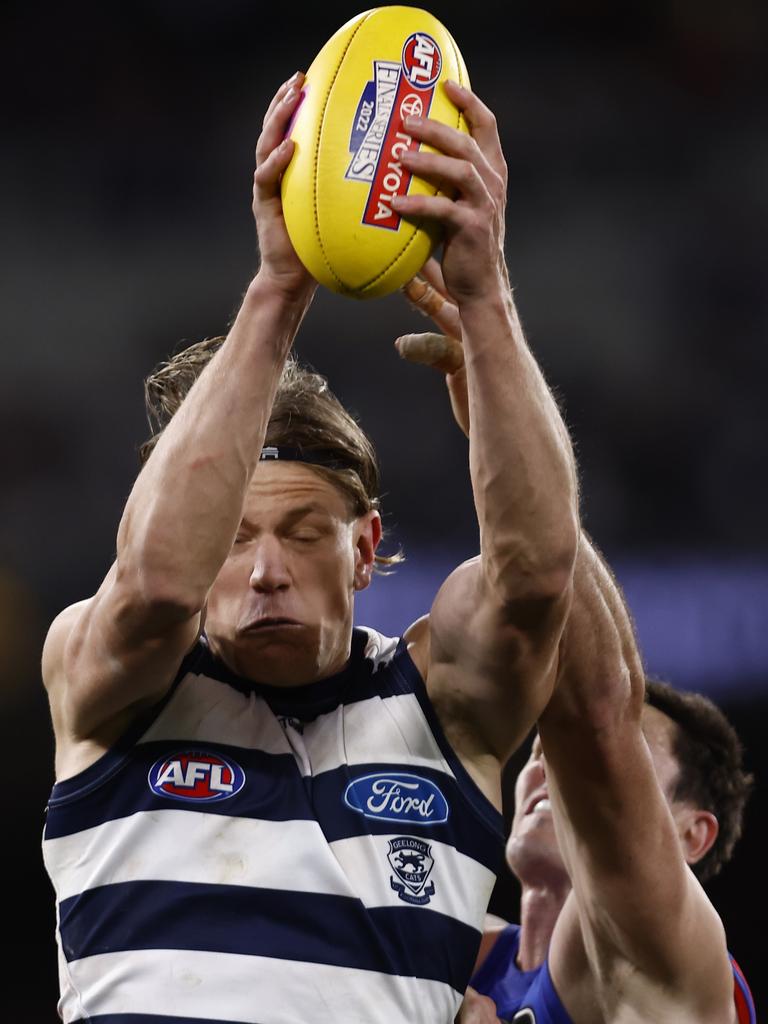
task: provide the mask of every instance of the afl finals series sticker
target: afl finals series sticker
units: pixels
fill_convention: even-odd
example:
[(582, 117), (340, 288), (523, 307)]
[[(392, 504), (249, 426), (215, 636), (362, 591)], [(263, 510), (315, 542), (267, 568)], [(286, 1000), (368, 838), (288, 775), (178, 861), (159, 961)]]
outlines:
[(362, 220), (362, 224), (397, 231), (402, 220), (391, 208), (392, 196), (407, 194), (412, 175), (403, 168), (400, 157), (405, 150), (418, 148), (418, 144), (403, 128), (403, 119), (407, 116), (427, 116), (442, 67), (442, 54), (436, 41), (426, 33), (414, 33), (405, 41), (400, 62), (374, 61), (373, 79), (366, 84), (354, 117), (349, 147), (352, 157), (345, 176), (349, 180), (370, 183), (370, 189)]

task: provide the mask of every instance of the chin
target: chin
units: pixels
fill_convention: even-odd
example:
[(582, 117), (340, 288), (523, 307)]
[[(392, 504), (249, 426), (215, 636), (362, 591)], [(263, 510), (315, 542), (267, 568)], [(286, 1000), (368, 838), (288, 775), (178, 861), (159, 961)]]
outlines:
[(554, 827), (532, 830), (510, 836), (506, 849), (507, 864), (515, 875), (522, 880), (546, 876), (566, 876), (565, 866), (554, 833)]
[(293, 635), (282, 635), (278, 630), (268, 634), (246, 633), (224, 640), (214, 637), (209, 639), (213, 652), (235, 673), (255, 683), (271, 685), (299, 685), (313, 681), (317, 676), (317, 652), (306, 636), (300, 639), (292, 630)]

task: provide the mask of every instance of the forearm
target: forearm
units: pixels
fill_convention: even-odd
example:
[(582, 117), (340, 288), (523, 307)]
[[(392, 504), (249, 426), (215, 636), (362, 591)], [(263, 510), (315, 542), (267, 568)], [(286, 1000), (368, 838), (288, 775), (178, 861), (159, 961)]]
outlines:
[(560, 589), (561, 581), (570, 577), (577, 546), (578, 530), (577, 476), (571, 443), (555, 401), (534, 358), (527, 345), (510, 294), (501, 287), (492, 301), (460, 308), (468, 393), (470, 429), (470, 470), (480, 530), (481, 552), (487, 578), (503, 597), (513, 598)]
[(566, 819), (570, 824), (562, 844), (566, 852), (573, 841), (579, 848), (585, 836), (590, 850), (619, 864), (625, 852), (623, 843), (614, 841), (618, 832), (615, 824), (636, 813), (635, 800), (656, 784), (641, 729), (644, 678), (631, 620), (616, 582), (586, 535), (582, 534), (574, 571), (573, 600), (560, 644), (559, 670), (553, 693), (539, 721), (539, 733), (547, 760), (552, 796), (563, 801)]
[(582, 531), (574, 568), (572, 605), (561, 641), (557, 685), (546, 711), (548, 722), (560, 721), (567, 732), (573, 723), (579, 723), (578, 737), (589, 731), (615, 729), (621, 722), (628, 721), (634, 726), (638, 724), (644, 697), (644, 673), (631, 616), (618, 584), (608, 566), (586, 533)]
[(223, 346), (206, 367), (165, 430), (131, 491), (118, 531), (117, 548), (118, 578), (150, 600), (193, 610), (200, 607), (230, 548), (239, 524), (247, 486), (259, 457), (281, 371), (308, 302), (284, 300), (260, 275), (249, 286), (239, 312)]

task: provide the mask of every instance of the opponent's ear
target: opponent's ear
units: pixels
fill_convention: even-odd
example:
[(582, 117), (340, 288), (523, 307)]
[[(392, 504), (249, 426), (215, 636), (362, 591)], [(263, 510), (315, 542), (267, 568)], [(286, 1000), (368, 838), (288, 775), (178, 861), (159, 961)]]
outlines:
[(710, 812), (691, 808), (687, 808), (678, 818), (678, 828), (683, 847), (686, 863), (694, 864), (701, 860), (708, 852), (716, 841), (719, 830), (719, 826), (716, 816)]
[(356, 527), (357, 537), (355, 551), (354, 590), (362, 590), (368, 587), (371, 583), (375, 561), (375, 554), (382, 537), (381, 517), (378, 511), (372, 510), (358, 520)]

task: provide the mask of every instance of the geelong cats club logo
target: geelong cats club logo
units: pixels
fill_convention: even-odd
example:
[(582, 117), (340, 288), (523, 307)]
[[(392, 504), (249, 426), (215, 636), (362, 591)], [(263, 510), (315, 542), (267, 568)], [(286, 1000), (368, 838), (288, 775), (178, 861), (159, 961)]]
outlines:
[(210, 752), (194, 750), (174, 754), (160, 759), (153, 764), (149, 772), (148, 782), (151, 789), (156, 795), (186, 802), (217, 802), (233, 796), (241, 790), (245, 782), (245, 773), (237, 763)]
[(389, 840), (388, 860), (397, 878), (391, 876), (390, 881), (392, 889), (398, 892), (399, 898), (412, 905), (426, 905), (435, 891), (434, 881), (426, 884), (434, 863), (430, 845), (414, 837), (406, 836)]

